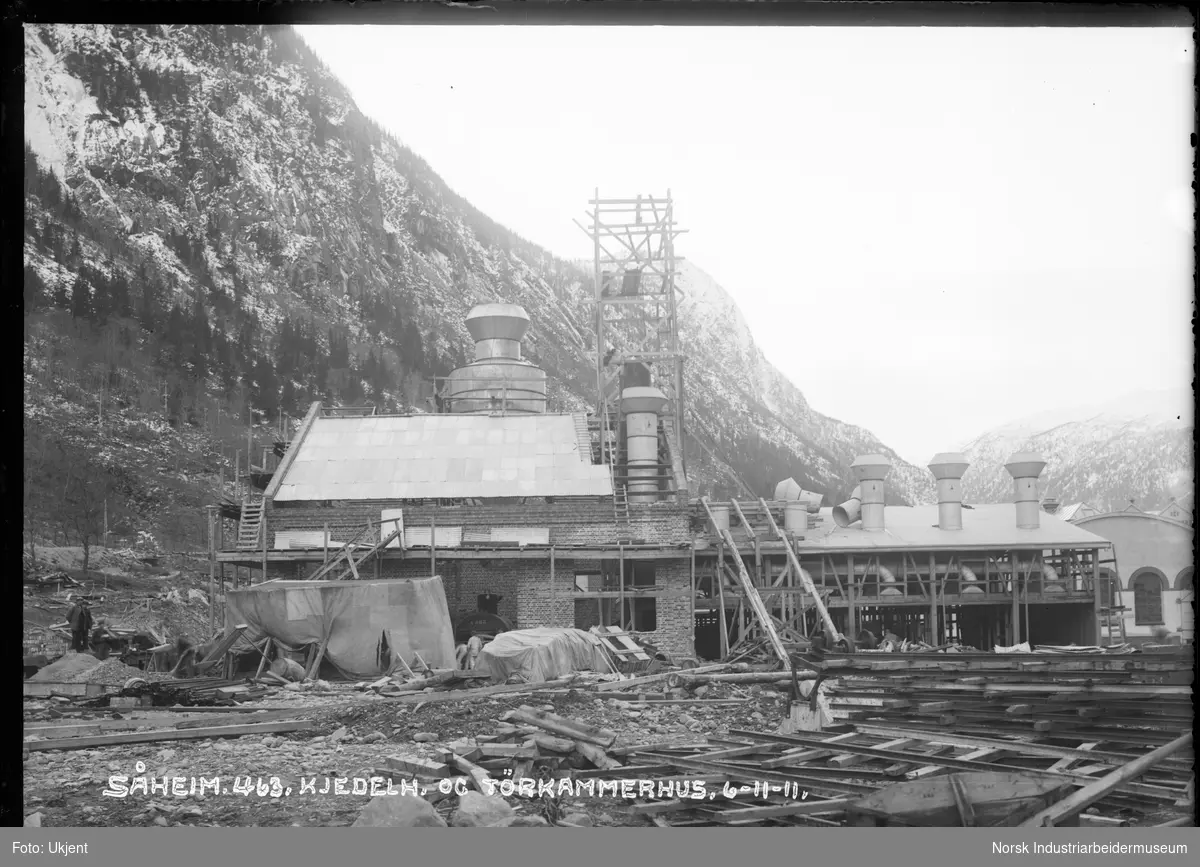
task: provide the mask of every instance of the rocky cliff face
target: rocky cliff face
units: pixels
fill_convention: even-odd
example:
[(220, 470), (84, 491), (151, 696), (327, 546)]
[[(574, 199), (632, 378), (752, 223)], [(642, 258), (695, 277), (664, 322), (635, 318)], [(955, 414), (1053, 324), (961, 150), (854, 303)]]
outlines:
[[(45, 371), (48, 341), (70, 356), (70, 339), (112, 342), (105, 370), (124, 400), (137, 400), (139, 383), (153, 379), (174, 424), (184, 424), (213, 399), (258, 420), (302, 412), (309, 399), (378, 403), (392, 410), (430, 410), (428, 380), (468, 360), (471, 344), (462, 320), (474, 304), (502, 300), (524, 305), (532, 319), (525, 354), (549, 373), (551, 410), (588, 409), (595, 399), (590, 275), (500, 226), (447, 187), (424, 161), (360, 113), (349, 94), (289, 28), (160, 26), (38, 25), (26, 30), (26, 239), (27, 367)], [(693, 493), (768, 495), (788, 475), (835, 502), (854, 486), (848, 467), (855, 454), (879, 451), (895, 460), (890, 489), (898, 501), (928, 500), (933, 489), (925, 471), (906, 464), (867, 431), (818, 414), (797, 388), (764, 360), (730, 296), (693, 264), (684, 263), (680, 320), (687, 362), (689, 469)], [(66, 312), (91, 331), (72, 339), (53, 326)]]
[(979, 436), (964, 448), (973, 465), (963, 479), (964, 495), (970, 502), (1000, 502), (1012, 500), (1012, 481), (1002, 467), (1008, 456), (1019, 449), (1038, 451), (1048, 462), (1038, 488), (1065, 504), (1083, 501), (1103, 510), (1125, 508), (1132, 499), (1141, 509), (1161, 509), (1171, 497), (1180, 497), (1194, 490), (1192, 395), (1165, 390), (1127, 395), (1102, 404), (1048, 413), (1008, 424)]

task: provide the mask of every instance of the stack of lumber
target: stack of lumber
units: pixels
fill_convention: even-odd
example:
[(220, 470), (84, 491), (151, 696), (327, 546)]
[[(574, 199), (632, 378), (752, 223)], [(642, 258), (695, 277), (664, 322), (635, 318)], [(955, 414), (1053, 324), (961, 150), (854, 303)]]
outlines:
[(1080, 741), (1120, 744), (1137, 748), (1165, 744), (1179, 731), (1192, 729), (1193, 712), (1191, 699), (1192, 659), (1179, 653), (1118, 655), (1096, 654), (962, 654), (953, 659), (849, 657), (849, 666), (826, 689), (835, 719), (905, 725), (968, 734), (998, 734), (1014, 736), (1055, 735)]

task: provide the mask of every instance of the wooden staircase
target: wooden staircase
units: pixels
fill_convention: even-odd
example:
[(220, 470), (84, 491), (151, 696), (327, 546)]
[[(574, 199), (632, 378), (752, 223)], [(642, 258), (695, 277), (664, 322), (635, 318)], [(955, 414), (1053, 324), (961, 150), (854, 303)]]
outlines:
[(237, 550), (256, 550), (262, 548), (264, 527), (263, 518), (264, 503), (261, 494), (253, 493), (242, 503), (238, 529)]

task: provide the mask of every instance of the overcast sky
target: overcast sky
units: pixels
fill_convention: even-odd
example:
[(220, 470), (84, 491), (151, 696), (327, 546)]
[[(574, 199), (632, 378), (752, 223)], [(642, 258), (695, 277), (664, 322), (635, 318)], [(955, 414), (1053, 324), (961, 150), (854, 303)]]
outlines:
[(429, 162), (450, 186), (494, 219), (562, 257), (590, 258), (591, 242), (574, 224), (597, 186), (605, 197), (672, 192), (683, 235), (676, 250), (711, 275), (737, 300), (765, 354), (823, 414), (866, 427), (914, 463), (1019, 417), (1147, 389), (1191, 388), (1193, 353), (1192, 34), (1184, 29), (1088, 29), (303, 26), (299, 32), (349, 88), (361, 108)]

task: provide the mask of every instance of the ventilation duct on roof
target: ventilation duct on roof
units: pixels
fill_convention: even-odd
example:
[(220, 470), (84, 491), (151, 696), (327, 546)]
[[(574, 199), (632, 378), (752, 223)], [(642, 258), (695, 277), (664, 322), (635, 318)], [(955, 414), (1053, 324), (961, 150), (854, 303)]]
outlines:
[(938, 528), (945, 530), (962, 530), (962, 495), (961, 480), (969, 464), (964, 455), (957, 453), (939, 453), (933, 458), (928, 466), (936, 480), (938, 503)]
[(546, 375), (544, 371), (522, 359), (521, 341), (529, 326), (529, 316), (519, 305), (495, 303), (475, 306), (469, 313), (465, 324), (476, 344), (474, 362), (451, 372), (445, 387), (446, 411), (453, 413), (529, 414), (546, 412)]
[(885, 479), (890, 469), (890, 462), (880, 454), (858, 456), (850, 467), (859, 483), (852, 494), (851, 499), (835, 508), (833, 512), (834, 521), (840, 527), (847, 527), (861, 518), (863, 530), (872, 531), (882, 531), (885, 525)]
[(1021, 529), (1037, 529), (1040, 525), (1040, 511), (1037, 493), (1037, 480), (1047, 463), (1035, 452), (1017, 452), (1010, 457), (1005, 467), (1014, 480), (1014, 496), (1016, 511), (1016, 526)]

